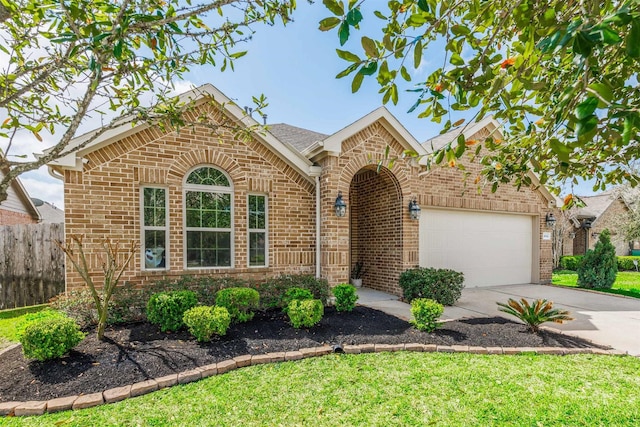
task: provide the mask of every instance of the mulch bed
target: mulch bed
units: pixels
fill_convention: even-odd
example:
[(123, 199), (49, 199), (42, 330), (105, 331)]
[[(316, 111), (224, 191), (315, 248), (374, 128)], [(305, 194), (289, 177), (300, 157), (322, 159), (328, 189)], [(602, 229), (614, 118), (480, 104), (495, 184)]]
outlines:
[(338, 313), (332, 308), (327, 308), (320, 324), (309, 330), (297, 330), (290, 326), (285, 315), (279, 312), (258, 313), (251, 322), (232, 326), (226, 336), (205, 344), (198, 343), (185, 331), (174, 333), (162, 333), (156, 326), (145, 323), (123, 325), (107, 328), (104, 342), (96, 340), (94, 331), (89, 331), (86, 339), (65, 357), (54, 361), (42, 362), (25, 360), (19, 347), (0, 355), (1, 374), (0, 379), (0, 401), (46, 400), (59, 397), (91, 393), (184, 371), (240, 355), (290, 351), (327, 344), (351, 345), (372, 343), (383, 344), (415, 343), (445, 345), (525, 347), (597, 347), (592, 343), (582, 339), (546, 331), (535, 334), (529, 333), (524, 325), (500, 317), (463, 320), (444, 323), (436, 332), (430, 334), (418, 331), (405, 321), (376, 310), (359, 306), (352, 313)]

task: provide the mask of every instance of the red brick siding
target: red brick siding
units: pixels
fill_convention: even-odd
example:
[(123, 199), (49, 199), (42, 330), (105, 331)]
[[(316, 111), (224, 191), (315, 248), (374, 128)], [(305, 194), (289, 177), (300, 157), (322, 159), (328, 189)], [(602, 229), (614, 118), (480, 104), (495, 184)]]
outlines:
[(4, 209), (0, 209), (0, 225), (8, 225), (29, 224), (38, 223), (32, 216), (25, 213), (10, 211)]

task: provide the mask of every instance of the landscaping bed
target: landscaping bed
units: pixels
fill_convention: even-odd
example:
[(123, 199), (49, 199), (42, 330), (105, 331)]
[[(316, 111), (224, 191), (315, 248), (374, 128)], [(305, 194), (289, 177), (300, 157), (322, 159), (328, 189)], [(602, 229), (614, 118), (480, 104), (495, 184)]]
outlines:
[(138, 323), (108, 327), (103, 342), (96, 340), (94, 331), (89, 331), (86, 339), (65, 357), (47, 362), (28, 361), (23, 358), (20, 347), (0, 355), (3, 374), (0, 378), (0, 402), (16, 400), (46, 400), (58, 397), (91, 393), (184, 371), (241, 355), (289, 351), (326, 344), (352, 345), (373, 343), (386, 344), (413, 343), (448, 345), (523, 347), (601, 347), (582, 339), (546, 331), (534, 334), (527, 331), (526, 326), (500, 317), (464, 320), (444, 323), (435, 333), (420, 332), (405, 321), (373, 309), (359, 306), (351, 313), (339, 313), (328, 307), (320, 324), (308, 330), (292, 328), (285, 315), (278, 311), (258, 313), (252, 321), (231, 326), (225, 336), (204, 344), (199, 343), (187, 332), (163, 333), (155, 326), (148, 323)]

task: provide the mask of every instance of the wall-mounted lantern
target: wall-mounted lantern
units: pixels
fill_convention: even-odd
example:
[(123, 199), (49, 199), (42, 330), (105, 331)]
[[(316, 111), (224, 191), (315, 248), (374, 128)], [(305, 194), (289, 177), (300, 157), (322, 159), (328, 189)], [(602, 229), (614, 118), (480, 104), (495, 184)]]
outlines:
[(552, 228), (554, 227), (556, 222), (556, 218), (554, 217), (553, 213), (549, 212), (548, 214), (547, 212), (545, 219), (546, 225), (548, 228)]
[(334, 205), (336, 217), (344, 217), (346, 213), (347, 203), (343, 200), (343, 196), (341, 191), (339, 191)]
[(600, 234), (599, 232), (593, 232), (592, 231), (591, 236), (594, 239), (598, 239), (598, 238)]
[(419, 206), (415, 197), (409, 202), (409, 204), (408, 209), (409, 207), (410, 218), (413, 220), (417, 220), (420, 218), (421, 210), (420, 206)]

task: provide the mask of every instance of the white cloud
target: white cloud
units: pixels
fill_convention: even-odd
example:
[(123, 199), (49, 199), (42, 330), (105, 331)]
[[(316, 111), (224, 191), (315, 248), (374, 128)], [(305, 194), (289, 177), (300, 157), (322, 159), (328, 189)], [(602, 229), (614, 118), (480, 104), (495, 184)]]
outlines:
[(60, 208), (64, 208), (63, 187), (63, 182), (49, 175), (46, 165), (37, 170), (28, 172), (20, 176), (20, 180), (26, 189), (30, 197), (34, 197), (51, 203)]

